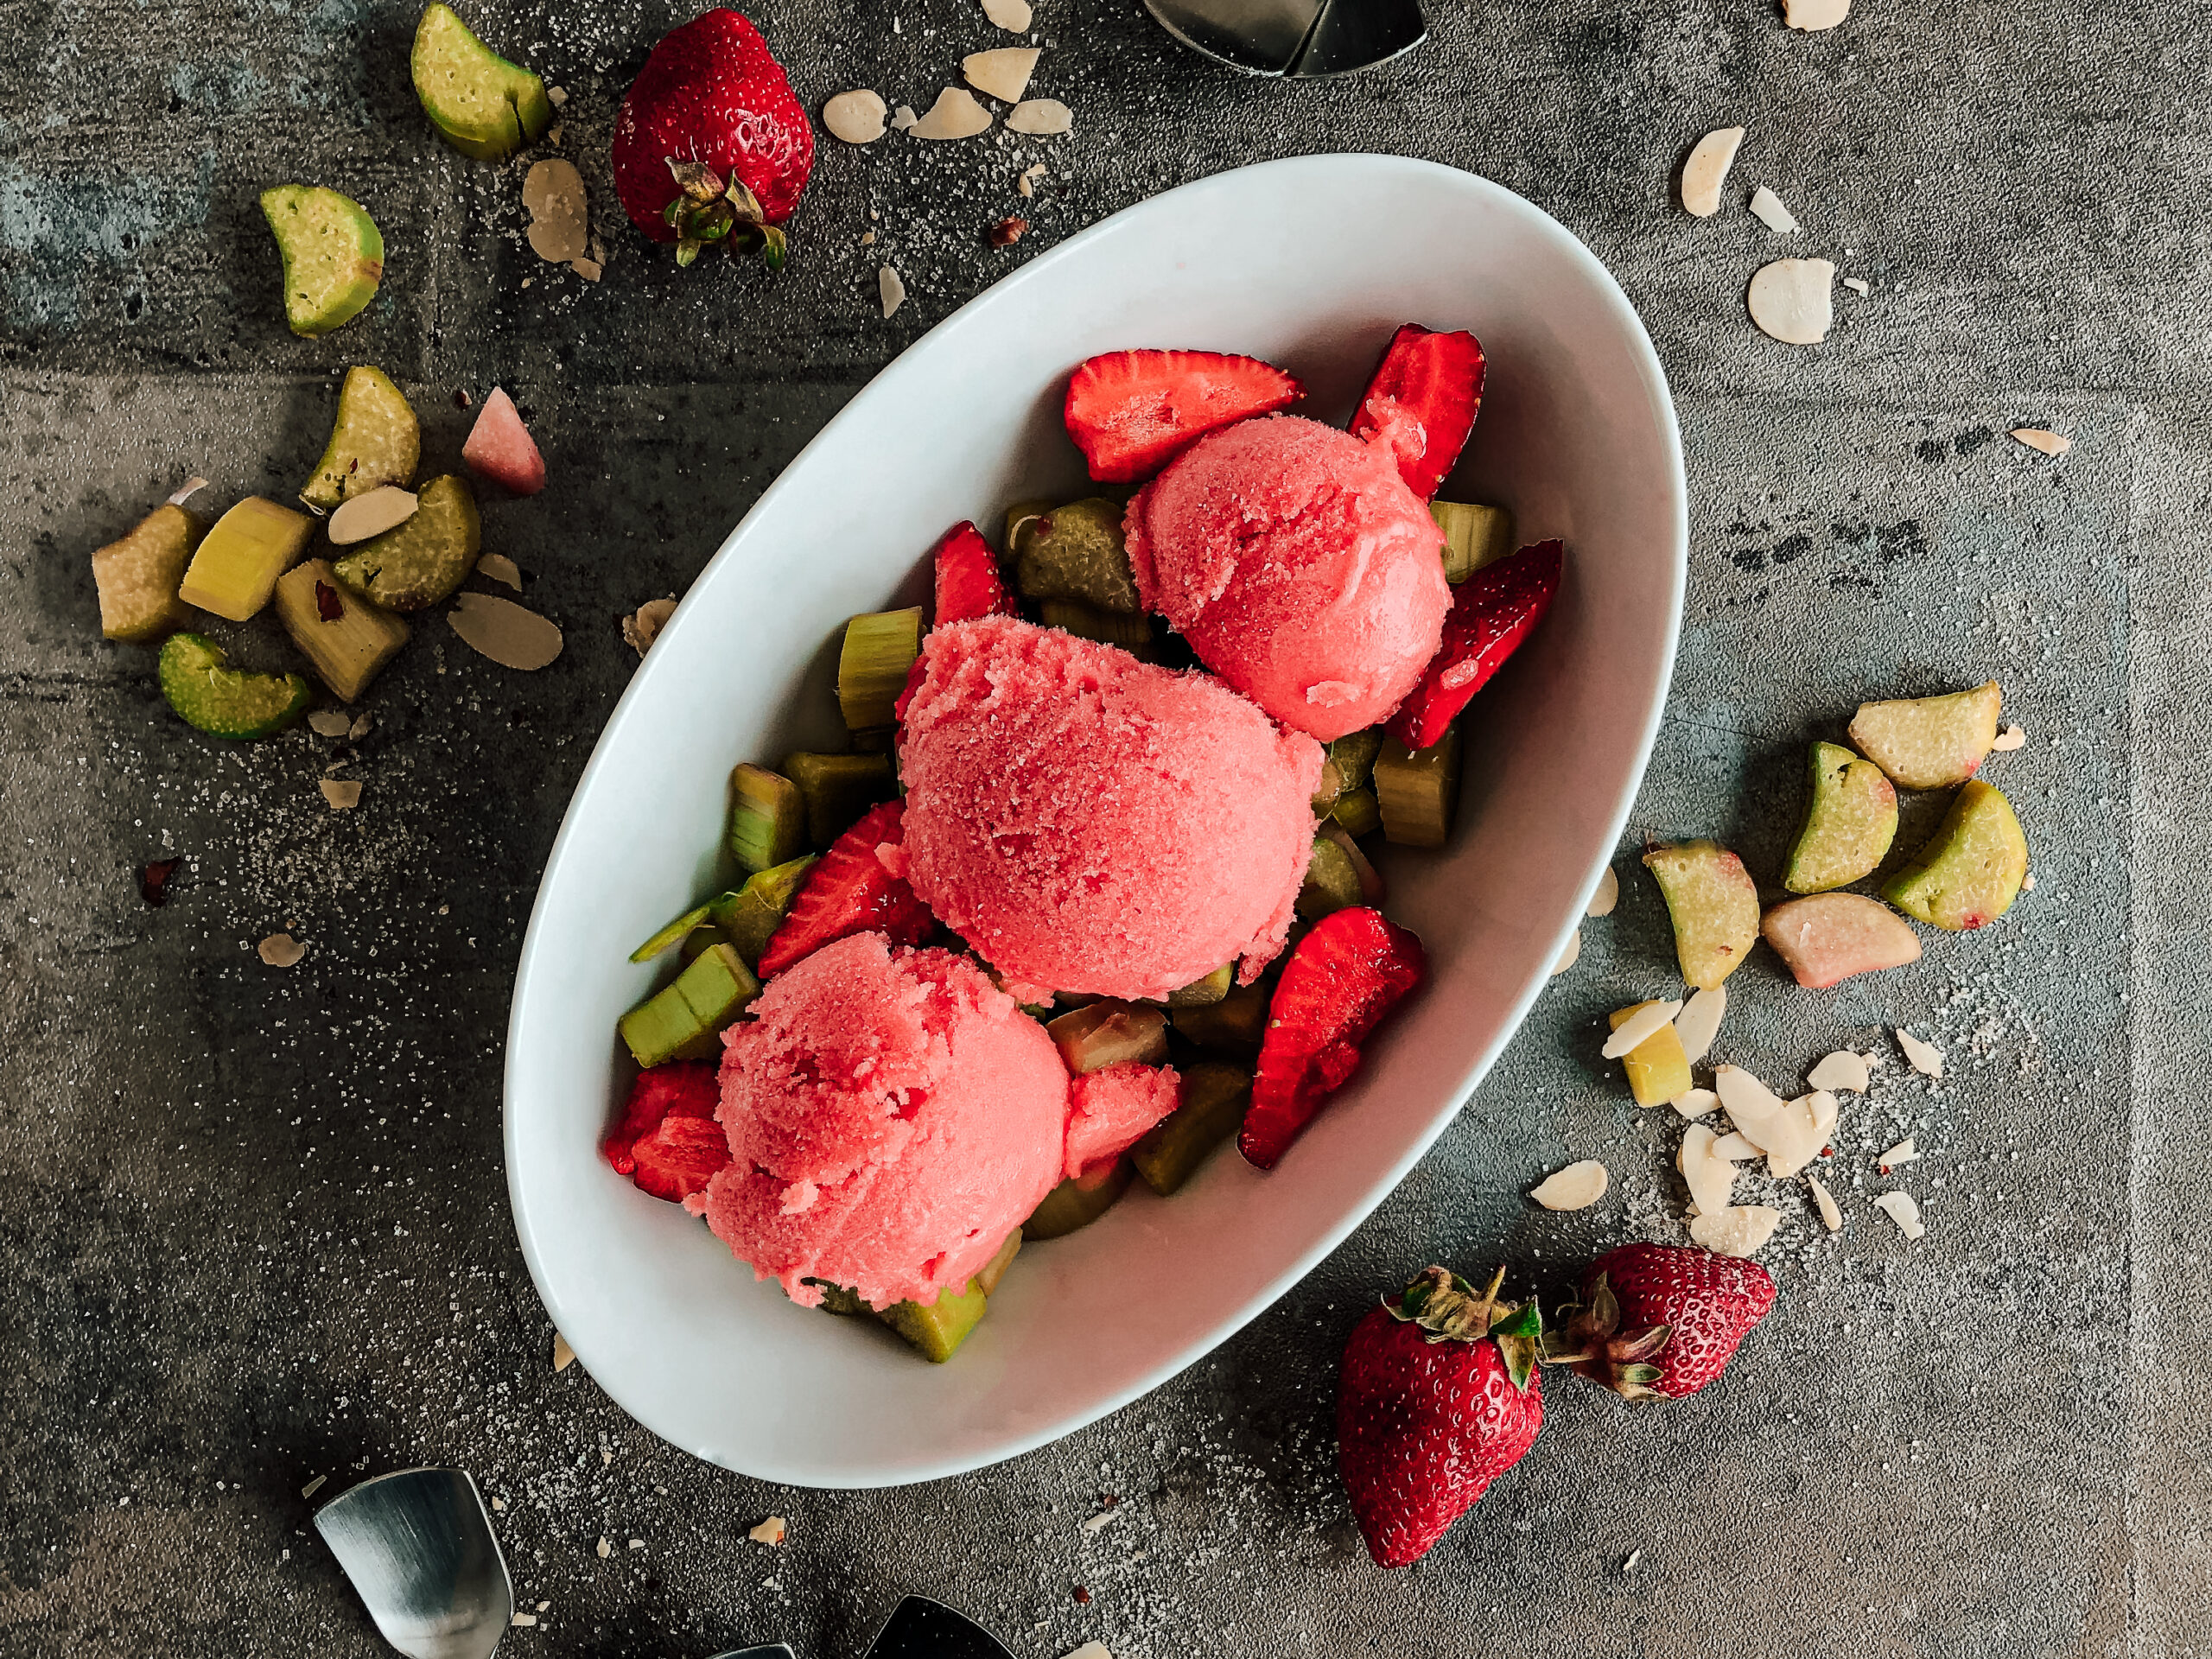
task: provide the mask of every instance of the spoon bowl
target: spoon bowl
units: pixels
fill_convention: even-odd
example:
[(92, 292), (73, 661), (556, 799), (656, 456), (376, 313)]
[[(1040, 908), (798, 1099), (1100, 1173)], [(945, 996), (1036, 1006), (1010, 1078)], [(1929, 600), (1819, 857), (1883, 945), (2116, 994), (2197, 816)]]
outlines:
[(366, 1606), (385, 1641), (410, 1659), (489, 1659), (510, 1625), (514, 1609), (512, 1586), (483, 1502), (471, 1475), (457, 1468), (424, 1467), (399, 1471), (350, 1487), (316, 1511), (314, 1522)]

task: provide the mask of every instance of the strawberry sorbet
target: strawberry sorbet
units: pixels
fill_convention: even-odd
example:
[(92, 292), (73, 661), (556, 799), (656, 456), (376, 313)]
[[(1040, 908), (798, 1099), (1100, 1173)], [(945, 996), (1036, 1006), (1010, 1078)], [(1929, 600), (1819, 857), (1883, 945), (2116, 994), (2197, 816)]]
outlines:
[(776, 1277), (794, 1302), (813, 1306), (822, 1299), (817, 1280), (851, 1289), (872, 1306), (934, 1301), (943, 1287), (961, 1288), (1060, 1179), (1069, 1084), (1063, 1063), (1046, 1032), (967, 959), (940, 950), (891, 949), (882, 934), (862, 933), (825, 945), (773, 980), (725, 1039), (720, 1116), (734, 1160), (686, 1205), (763, 1278)]
[(900, 775), (906, 789), (902, 873), (938, 918), (971, 944), (1028, 1001), (1052, 990), (1157, 999), (1236, 960), (1248, 982), (1281, 949), (1312, 846), (1311, 796), (1318, 785), (1323, 752), (1308, 736), (1280, 731), (1255, 708), (1207, 675), (1142, 664), (1124, 651), (1007, 617), (982, 617), (931, 632), (899, 742)]
[(1452, 595), (1442, 570), (1440, 529), (1402, 477), (1391, 454), (1334, 428), (1298, 416), (1275, 416), (1244, 421), (1200, 440), (1139, 493), (1127, 513), (1128, 548), (1141, 601), (1166, 616), (1207, 666), (1282, 723), (1325, 741), (1381, 722), (1414, 686), (1438, 647)]
[(1179, 1075), (1171, 1067), (1158, 1067), (1128, 1060), (1071, 1079), (1064, 1172), (1072, 1179), (1103, 1161), (1120, 1155), (1181, 1103)]

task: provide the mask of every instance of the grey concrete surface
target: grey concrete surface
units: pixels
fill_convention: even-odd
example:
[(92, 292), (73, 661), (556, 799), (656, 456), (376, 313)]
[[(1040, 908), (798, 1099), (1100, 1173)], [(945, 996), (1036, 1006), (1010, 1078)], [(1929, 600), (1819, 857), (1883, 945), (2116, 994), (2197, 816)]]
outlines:
[[(442, 150), (410, 95), (407, 5), (16, 0), (0, 70), (0, 1653), (218, 1656), (382, 1650), (310, 1529), (302, 1487), (431, 1459), (469, 1465), (493, 1494), (531, 1626), (502, 1652), (694, 1656), (769, 1636), (848, 1656), (900, 1592), (937, 1592), (1000, 1626), (1018, 1654), (1457, 1656), (1544, 1644), (1590, 1656), (2186, 1655), (2212, 1649), (2206, 1321), (2208, 693), (2211, 193), (2207, 6), (1866, 0), (1834, 35), (1791, 35), (1768, 0), (1436, 5), (1432, 42), (1371, 78), (1307, 88), (1236, 80), (1178, 54), (1128, 1), (1039, 0), (1040, 91), (1077, 111), (1067, 140), (824, 149), (785, 276), (673, 268), (620, 226), (602, 159), (620, 91), (680, 7), (475, 5), (486, 37), (569, 88), (564, 148), (584, 166), (611, 259), (596, 288), (542, 266), (520, 242), (519, 176)], [(804, 439), (906, 342), (1005, 270), (1122, 205), (1249, 159), (1349, 147), (1436, 157), (1522, 190), (1592, 245), (1644, 314), (1679, 397), (1694, 506), (1681, 664), (1634, 832), (1721, 834), (1770, 876), (1791, 828), (1802, 747), (1867, 697), (1999, 677), (2031, 744), (1990, 766), (2022, 806), (2038, 882), (2002, 925), (1822, 999), (1757, 960), (1732, 982), (1728, 1052), (1781, 1084), (1827, 1050), (1911, 1024), (1949, 1050), (1941, 1086), (1886, 1073), (1836, 1138), (1846, 1232), (1824, 1238), (1795, 1193), (1772, 1259), (1783, 1299), (1721, 1386), (1648, 1414), (1555, 1377), (1538, 1447), (1418, 1569), (1387, 1579), (1367, 1563), (1331, 1470), (1334, 1357), (1363, 1299), (1427, 1261), (1515, 1260), (1555, 1281), (1592, 1248), (1677, 1228), (1671, 1114), (1637, 1114), (1592, 1058), (1604, 1011), (1667, 981), (1663, 916), (1624, 846), (1624, 897), (1432, 1156), (1363, 1229), (1279, 1307), (1157, 1395), (1046, 1451), (936, 1486), (852, 1495), (778, 1490), (692, 1462), (631, 1423), (552, 1343), (507, 1221), (498, 1130), (504, 1005), (536, 877), (569, 788), (633, 663), (615, 619), (685, 582)], [(552, 671), (513, 676), (463, 650), (433, 617), (372, 693), (367, 737), (219, 747), (165, 713), (143, 652), (100, 642), (86, 557), (192, 471), (226, 495), (293, 489), (320, 446), (339, 369), (359, 360), (392, 371), (425, 411), (429, 462), (451, 465), (467, 421), (450, 394), (503, 381), (532, 414), (554, 481), (486, 519), (569, 643)], [(921, 105), (994, 35), (969, 0), (785, 0), (756, 8), (807, 103), (861, 83)], [(321, 343), (286, 334), (255, 193), (300, 176), (369, 201), (388, 235), (387, 280), (364, 318)], [(1750, 271), (1786, 245), (1867, 279), (1821, 348), (1781, 348), (1742, 315)], [(1739, 121), (1752, 132), (1732, 183), (1773, 185), (1807, 226), (1783, 245), (1734, 206), (1702, 226), (1670, 209), (1671, 174), (1700, 131)], [(1581, 1217), (1536, 1216), (1519, 1195), (1543, 1171), (1589, 1154), (1612, 1166), (1618, 1197)], [(1909, 1246), (1867, 1201), (1891, 1183), (1919, 1195), (1929, 1230)], [(167, 908), (141, 904), (132, 873), (165, 852), (186, 860)], [(334, 760), (367, 785), (358, 812), (327, 811), (315, 782)], [(284, 926), (312, 947), (288, 974), (263, 968), (251, 942)], [(879, 257), (902, 270), (913, 297), (887, 324), (872, 305)], [(1885, 1184), (1872, 1155), (1910, 1131), (1929, 1155)], [(1019, 207), (1034, 229), (1010, 252), (983, 248), (982, 227)], [(2008, 442), (2017, 423), (2074, 435), (2056, 462)], [(744, 1537), (770, 1511), (791, 1520), (780, 1552)], [(1033, 158), (1053, 170), (1032, 202), (1012, 188)]]

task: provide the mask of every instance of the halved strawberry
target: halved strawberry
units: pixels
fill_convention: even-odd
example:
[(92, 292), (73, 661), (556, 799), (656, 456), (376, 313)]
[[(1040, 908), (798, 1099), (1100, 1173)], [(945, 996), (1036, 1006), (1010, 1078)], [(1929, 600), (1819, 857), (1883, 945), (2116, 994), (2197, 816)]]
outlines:
[(1354, 1075), (1361, 1059), (1359, 1045), (1392, 1009), (1426, 979), (1425, 954), (1418, 937), (1366, 906), (1337, 910), (1313, 926), (1294, 950), (1273, 995), (1252, 1090), (1238, 1141), (1240, 1153), (1258, 1168), (1271, 1169), (1330, 1094)]
[(1465, 331), (1438, 333), (1409, 322), (1397, 329), (1361, 401), (1351, 428), (1351, 435), (1393, 453), (1406, 484), (1424, 501), (1432, 499), (1460, 455), (1478, 415), (1484, 374), (1484, 358), (1476, 337)]
[(1304, 397), (1304, 386), (1291, 375), (1257, 359), (1217, 353), (1147, 349), (1116, 352), (1090, 358), (1077, 367), (1070, 382), (1064, 409), (1065, 429), (1084, 455), (1094, 480), (1127, 483), (1147, 477), (1204, 435), (1247, 417), (1282, 410)]
[[(704, 1121), (720, 1135), (713, 1121), (721, 1099), (716, 1066), (707, 1061), (671, 1062), (641, 1072), (634, 1081), (620, 1122), (605, 1135), (600, 1150), (615, 1173), (635, 1179), (639, 1163), (656, 1154), (639, 1154), (640, 1145), (651, 1141), (670, 1120)], [(723, 1160), (728, 1156), (725, 1145)]]
[(992, 614), (1018, 615), (1018, 607), (1001, 580), (995, 554), (971, 521), (962, 521), (945, 532), (932, 550), (935, 585), (934, 626)]
[(1442, 740), (1451, 722), (1548, 614), (1563, 570), (1563, 543), (1551, 540), (1529, 546), (1480, 569), (1459, 587), (1444, 623), (1441, 645), (1418, 683), (1388, 722), (1388, 732), (1411, 748), (1424, 748)]
[(517, 496), (537, 494), (545, 486), (546, 465), (515, 405), (504, 390), (496, 386), (486, 399), (462, 450), (463, 461), (474, 474), (497, 483)]
[(893, 874), (878, 854), (880, 847), (901, 848), (903, 804), (893, 801), (879, 804), (836, 840), (810, 872), (785, 917), (761, 953), (758, 971), (764, 981), (834, 940), (864, 931), (882, 931), (894, 945), (918, 945), (936, 926), (935, 918), (902, 878)]
[(651, 1134), (633, 1144), (634, 1166), (631, 1179), (643, 1192), (668, 1202), (678, 1203), (706, 1188), (715, 1175), (734, 1160), (724, 1128), (711, 1118), (670, 1116)]

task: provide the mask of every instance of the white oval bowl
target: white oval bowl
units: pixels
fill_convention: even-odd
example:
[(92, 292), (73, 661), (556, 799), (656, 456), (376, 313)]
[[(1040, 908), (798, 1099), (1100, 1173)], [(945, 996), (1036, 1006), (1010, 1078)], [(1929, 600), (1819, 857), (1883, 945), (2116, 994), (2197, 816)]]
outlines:
[[(864, 388), (768, 489), (702, 574), (619, 703), (582, 778), (550, 855), (522, 952), (509, 1029), (505, 1127), (510, 1190), (522, 1248), (545, 1306), (600, 1386), (650, 1430), (700, 1457), (765, 1480), (861, 1488), (944, 1478), (1045, 1445), (1159, 1386), (1269, 1306), (1369, 1214), (1441, 1133), (1540, 994), (1624, 825), (1660, 718), (1679, 622), (1688, 532), (1680, 442), (1662, 370), (1630, 304), (1600, 264), (1554, 219), (1499, 186), (1442, 166), (1381, 156), (1326, 156), (1266, 163), (1192, 183), (1116, 215), (1027, 265), (941, 323)], [(1490, 361), (1476, 437), (1446, 495), (1510, 505), (1522, 542), (1563, 537), (1568, 574), (1547, 624), (1472, 708), (1466, 790), (1449, 849), (1388, 856), (1389, 912), (1425, 940), (1432, 982), (1370, 1046), (1366, 1066), (1267, 1176), (1225, 1148), (1170, 1200), (1139, 1185), (1098, 1224), (1023, 1251), (976, 1333), (950, 1364), (930, 1366), (884, 1332), (792, 1306), (677, 1207), (647, 1198), (605, 1166), (594, 1147), (632, 1074), (614, 1022), (655, 981), (626, 951), (728, 874), (717, 860), (729, 766), (841, 738), (832, 692), (836, 637), (849, 614), (925, 595), (925, 550), (955, 520), (992, 526), (1012, 499), (1080, 493), (1084, 474), (1058, 418), (1066, 374), (1084, 357), (1116, 347), (1185, 346), (1257, 354), (1302, 376), (1317, 418), (1343, 419), (1398, 322), (1475, 330)]]

